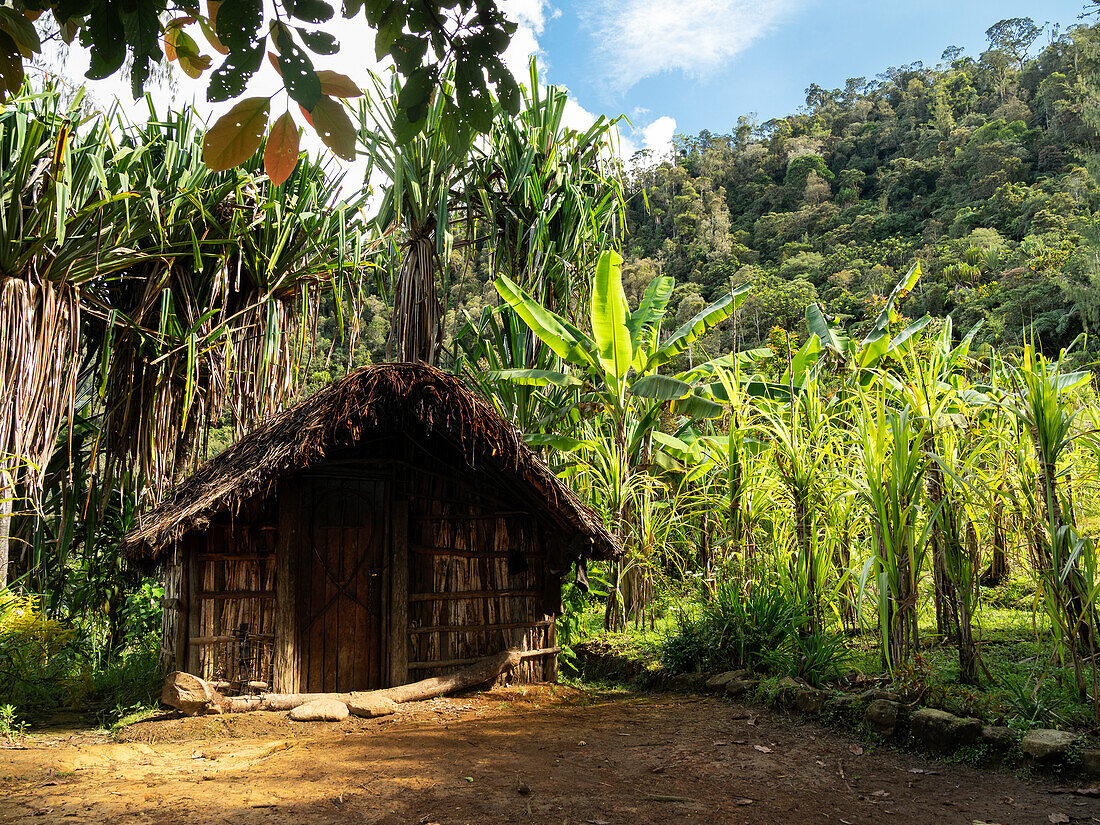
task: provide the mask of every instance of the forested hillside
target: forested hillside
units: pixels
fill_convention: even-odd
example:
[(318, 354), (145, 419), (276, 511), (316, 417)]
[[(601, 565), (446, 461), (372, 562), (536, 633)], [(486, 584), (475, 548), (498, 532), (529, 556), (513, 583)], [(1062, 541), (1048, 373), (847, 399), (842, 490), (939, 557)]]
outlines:
[[(768, 340), (776, 326), (805, 341), (805, 306), (819, 300), (838, 325), (858, 331), (877, 315), (891, 288), (916, 259), (922, 261), (923, 277), (901, 308), (908, 318), (953, 316), (957, 330), (981, 325), (976, 341), (1013, 348), (1034, 332), (1043, 350), (1053, 354), (1083, 333), (1100, 329), (1100, 133), (1100, 24), (1082, 25), (1065, 32), (1040, 27), (1028, 18), (998, 22), (988, 30), (989, 48), (976, 57), (948, 47), (938, 65), (908, 64), (829, 90), (812, 83), (801, 111), (761, 123), (749, 114), (714, 112), (716, 130), (675, 138), (675, 156), (660, 160), (644, 153), (622, 162), (627, 228), (623, 236), (624, 278), (633, 304), (656, 273), (676, 278), (672, 315), (681, 322), (734, 286), (751, 282), (754, 289), (737, 316), (703, 338), (696, 348), (711, 355), (730, 350), (735, 328), (739, 347), (753, 347)], [(446, 286), (446, 345), (450, 353), (466, 321), (497, 301), (489, 249), (453, 256)], [(353, 365), (382, 359), (389, 322), (384, 288), (361, 298)], [(319, 341), (308, 366), (307, 391), (346, 369), (348, 343), (330, 306), (322, 315)]]
[(886, 293), (915, 259), (921, 259), (925, 275), (903, 308), (909, 317), (952, 315), (961, 330), (983, 323), (977, 340), (1016, 346), (1031, 328), (1051, 353), (1100, 325), (1097, 128), (1100, 124), (1096, 80), (1100, 55), (1100, 27), (1086, 25), (1065, 33), (1042, 30), (1030, 20), (1008, 20), (989, 28), (989, 49), (976, 57), (949, 47), (936, 67), (916, 63), (888, 69), (874, 78), (853, 78), (840, 90), (811, 85), (800, 112), (764, 123), (733, 113), (715, 113), (715, 122), (737, 122), (732, 129), (676, 138), (676, 160), (637, 170), (628, 181), (629, 230), (624, 251), (643, 284), (657, 269), (676, 278), (681, 318), (736, 283), (754, 282), (753, 295), (742, 310), (741, 345), (763, 341), (774, 324), (797, 332), (807, 303), (818, 299), (841, 324), (858, 326), (876, 314)]

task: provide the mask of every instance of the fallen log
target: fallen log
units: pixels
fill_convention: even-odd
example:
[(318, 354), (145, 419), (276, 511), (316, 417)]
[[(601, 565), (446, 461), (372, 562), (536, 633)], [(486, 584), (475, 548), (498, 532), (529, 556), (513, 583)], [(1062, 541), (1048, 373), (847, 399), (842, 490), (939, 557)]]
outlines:
[(277, 711), (291, 710), (300, 705), (320, 699), (334, 699), (347, 704), (354, 713), (356, 708), (366, 709), (360, 715), (378, 715), (382, 713), (370, 709), (384, 708), (387, 702), (400, 703), (430, 699), (484, 684), (517, 667), (522, 660), (552, 653), (557, 649), (542, 649), (529, 651), (508, 650), (482, 659), (468, 667), (445, 676), (433, 677), (401, 686), (370, 691), (358, 691), (347, 693), (261, 694), (253, 696), (226, 697), (199, 677), (179, 671), (168, 674), (161, 696), (161, 703), (190, 715), (232, 713), (260, 710)]

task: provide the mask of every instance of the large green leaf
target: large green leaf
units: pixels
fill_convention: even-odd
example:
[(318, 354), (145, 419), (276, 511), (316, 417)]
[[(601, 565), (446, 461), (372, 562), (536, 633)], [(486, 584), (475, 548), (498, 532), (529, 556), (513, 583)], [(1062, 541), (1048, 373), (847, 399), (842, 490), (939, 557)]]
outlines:
[(635, 360), (633, 366), (639, 370), (645, 365), (639, 362), (653, 349), (675, 285), (675, 280), (669, 276), (659, 276), (650, 282), (637, 309), (630, 315), (627, 324), (630, 331)]
[(680, 327), (663, 346), (651, 355), (646, 365), (646, 371), (650, 371), (676, 357), (686, 350), (692, 343), (709, 330), (729, 317), (745, 299), (753, 284), (749, 283), (736, 288), (728, 295), (706, 307)]
[(674, 413), (697, 419), (707, 419), (720, 418), (724, 413), (724, 407), (720, 404), (697, 394), (692, 394), (683, 399), (673, 402), (672, 409)]
[(746, 367), (756, 362), (774, 357), (774, 352), (768, 347), (750, 349), (726, 354), (697, 365), (676, 375), (676, 377), (684, 381), (690, 382), (713, 375), (720, 370), (733, 368), (735, 364), (742, 367)]
[(804, 385), (807, 373), (819, 362), (822, 349), (821, 339), (815, 334), (811, 334), (809, 340), (796, 352), (792, 358), (790, 369), (790, 374), (786, 377), (792, 381), (794, 386), (800, 387)]
[(693, 463), (699, 460), (699, 447), (695, 444), (690, 445), (681, 439), (656, 429), (652, 434), (652, 440), (673, 457), (682, 462)]
[(692, 386), (686, 382), (670, 376), (655, 374), (651, 374), (638, 379), (631, 384), (629, 391), (634, 396), (661, 401), (671, 401), (684, 399), (692, 393)]
[(620, 381), (625, 377), (630, 368), (634, 356), (630, 330), (627, 325), (628, 307), (622, 285), (621, 276), (622, 257), (616, 252), (608, 249), (600, 257), (593, 282), (590, 312), (592, 330), (600, 362), (606, 371)]
[(812, 334), (816, 334), (824, 347), (831, 349), (839, 355), (847, 355), (849, 336), (837, 332), (825, 317), (820, 304), (814, 302), (806, 306), (805, 315), (808, 331)]
[(921, 276), (922, 272), (920, 262), (916, 261), (906, 274), (895, 286), (887, 300), (885, 307), (877, 318), (870, 332), (864, 340), (864, 344), (875, 340), (885, 333), (890, 323), (896, 321), (898, 317), (896, 309), (897, 302), (905, 297), (912, 289)]
[(555, 450), (563, 452), (572, 452), (578, 449), (593, 447), (592, 442), (560, 434), (530, 433), (524, 435), (524, 441), (529, 446), (548, 446)]
[(594, 342), (558, 315), (543, 307), (512, 280), (502, 275), (494, 283), (503, 300), (520, 316), (536, 335), (545, 344), (557, 355), (570, 363), (583, 368), (598, 367), (599, 362), (595, 352)]
[(910, 325), (891, 340), (889, 348), (891, 352), (908, 352), (912, 345), (914, 336), (927, 325), (931, 320), (931, 316), (927, 314), (922, 318)]
[(518, 368), (486, 371), (485, 377), (494, 380), (506, 381), (510, 383), (525, 386), (554, 386), (562, 388), (570, 388), (582, 386), (584, 382), (572, 375), (551, 370)]

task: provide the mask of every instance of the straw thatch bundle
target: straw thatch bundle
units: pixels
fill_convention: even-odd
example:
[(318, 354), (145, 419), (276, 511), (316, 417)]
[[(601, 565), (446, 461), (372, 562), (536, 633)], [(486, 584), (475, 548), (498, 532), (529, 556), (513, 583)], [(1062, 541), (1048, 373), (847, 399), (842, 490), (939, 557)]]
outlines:
[(525, 498), (536, 504), (542, 518), (584, 542), (584, 556), (605, 559), (619, 554), (620, 546), (593, 511), (580, 502), (566, 486), (526, 445), (519, 430), (503, 419), (487, 401), (470, 391), (459, 378), (423, 364), (402, 363), (363, 367), (267, 421), (223, 453), (209, 461), (178, 486), (173, 496), (148, 514), (141, 525), (124, 539), (123, 548), (132, 558), (159, 559), (171, 544), (190, 531), (203, 528), (215, 514), (233, 510), (267, 488), (278, 478), (317, 465), (333, 450), (354, 446), (368, 438), (403, 433), (416, 439), (443, 438), (471, 469), (494, 469), (512, 476)]

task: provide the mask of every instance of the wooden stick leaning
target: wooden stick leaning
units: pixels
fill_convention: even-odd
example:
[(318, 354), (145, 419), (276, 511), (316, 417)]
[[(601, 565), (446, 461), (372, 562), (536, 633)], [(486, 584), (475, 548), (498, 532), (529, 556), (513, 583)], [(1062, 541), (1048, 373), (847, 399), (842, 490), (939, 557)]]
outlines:
[(508, 650), (482, 659), (466, 668), (444, 676), (430, 678), (401, 686), (377, 690), (345, 693), (267, 694), (230, 697), (223, 696), (209, 683), (194, 675), (179, 671), (168, 674), (160, 701), (189, 715), (232, 713), (260, 710), (275, 711), (291, 710), (300, 705), (320, 699), (335, 699), (353, 708), (426, 700), (487, 683), (518, 666), (522, 660), (558, 652), (557, 647), (530, 651)]

